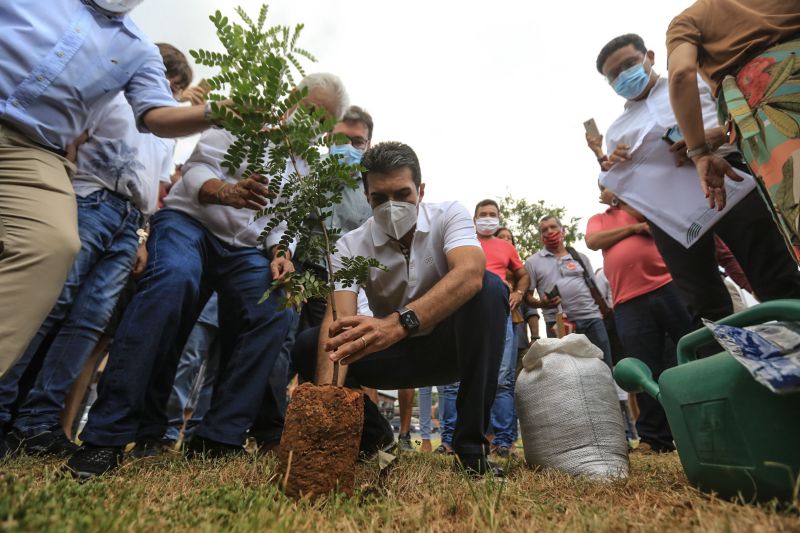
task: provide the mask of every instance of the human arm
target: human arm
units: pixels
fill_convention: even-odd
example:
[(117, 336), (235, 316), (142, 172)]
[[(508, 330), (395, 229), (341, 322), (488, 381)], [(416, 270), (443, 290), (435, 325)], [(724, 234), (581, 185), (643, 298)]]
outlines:
[(140, 277), (143, 274), (147, 264), (148, 258), (147, 245), (146, 247), (146, 241), (140, 243), (138, 247), (132, 272), (133, 277), (136, 278)]
[(273, 281), (280, 279), (289, 274), (295, 271), (294, 265), (291, 260), (292, 256), (292, 251), (280, 245), (275, 245), (268, 248), (268, 253), (271, 258), (270, 267)]
[[(414, 311), (420, 323), (419, 330), (429, 330), (454, 312), (481, 290), (485, 268), (485, 257), (481, 248), (476, 246), (460, 246), (447, 252), (448, 272), (429, 291), (419, 298), (408, 303), (405, 307)], [(356, 362), (368, 354), (382, 350), (405, 338), (407, 333), (400, 323), (399, 314), (393, 313), (386, 317), (380, 318), (360, 316), (353, 316), (342, 318), (331, 324), (328, 341), (323, 346), (333, 360), (337, 360), (346, 365)]]
[(509, 301), (510, 309), (512, 310), (522, 303), (530, 285), (530, 278), (524, 266), (521, 266), (513, 271), (514, 279), (515, 283), (510, 292)]
[(79, 146), (87, 141), (89, 137), (89, 131), (87, 130), (82, 133), (77, 139), (67, 146), (65, 152), (66, 152), (65, 157), (73, 163), (77, 163), (77, 155)]
[(647, 222), (642, 222), (612, 229), (587, 232), (585, 239), (586, 246), (592, 250), (606, 250), (628, 237), (635, 235), (649, 235), (650, 231)]
[(174, 138), (186, 136), (201, 132), (212, 126), (212, 122), (206, 118), (205, 105), (193, 105), (186, 107), (155, 107), (148, 110), (142, 117), (142, 122), (151, 133), (160, 137)]
[(585, 137), (589, 148), (593, 153), (602, 169), (602, 170), (607, 171), (613, 166), (610, 162), (608, 157), (604, 152), (602, 147), (603, 135), (594, 135), (586, 131)]
[(199, 86), (192, 86), (182, 91), (180, 95), (177, 99), (177, 101), (182, 102), (189, 102), (193, 105), (204, 105), (206, 100), (206, 90)]
[(226, 205), (231, 207), (258, 210), (266, 206), (269, 193), (267, 188), (268, 178), (258, 175), (251, 175), (244, 179), (239, 172), (231, 176), (227, 169), (223, 169), (222, 163), (229, 147), (233, 141), (233, 136), (225, 130), (212, 129), (202, 134), (192, 154), (182, 168), (182, 180), (189, 196), (197, 199), (199, 204), (209, 204)]
[(743, 181), (741, 177), (736, 174), (730, 164), (721, 157), (715, 155), (707, 144), (699, 90), (697, 83), (697, 62), (698, 48), (694, 43), (684, 42), (673, 49), (668, 58), (669, 72), (669, 89), (671, 105), (684, 138), (685, 144), (690, 151), (706, 148), (704, 152), (691, 158), (696, 168), (703, 192), (710, 208), (723, 209), (726, 203), (726, 195), (724, 180), (726, 176), (736, 181)]

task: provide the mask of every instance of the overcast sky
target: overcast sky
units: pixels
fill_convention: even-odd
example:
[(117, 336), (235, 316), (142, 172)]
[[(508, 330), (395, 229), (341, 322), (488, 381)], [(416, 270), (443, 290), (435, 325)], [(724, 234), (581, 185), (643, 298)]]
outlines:
[[(459, 200), (470, 209), (480, 200), (506, 194), (566, 206), (570, 215), (582, 217), (581, 230), (590, 216), (602, 210), (597, 201), (597, 162), (585, 145), (583, 121), (594, 117), (602, 133), (619, 114), (624, 104), (594, 67), (598, 50), (611, 38), (627, 32), (639, 33), (656, 55), (656, 70), (665, 73), (665, 32), (670, 20), (693, 1), (646, 2), (627, 0), (537, 2), (502, 0), (483, 2), (444, 0), (408, 0), (393, 3), (381, 0), (284, 0), (271, 2), (267, 24), (306, 24), (299, 45), (314, 54), (319, 62), (305, 65), (307, 72), (326, 71), (341, 76), (354, 103), (367, 109), (375, 119), (374, 142), (396, 140), (409, 144), (419, 155), (428, 201)], [(262, 1), (223, 2), (207, 0), (146, 0), (131, 15), (152, 40), (172, 43), (184, 51), (200, 48), (220, 49), (209, 15), (218, 8), (233, 19), (233, 7), (240, 4), (255, 17)], [(195, 81), (215, 74), (204, 67), (195, 66)], [(589, 254), (596, 269), (601, 264), (600, 254)]]

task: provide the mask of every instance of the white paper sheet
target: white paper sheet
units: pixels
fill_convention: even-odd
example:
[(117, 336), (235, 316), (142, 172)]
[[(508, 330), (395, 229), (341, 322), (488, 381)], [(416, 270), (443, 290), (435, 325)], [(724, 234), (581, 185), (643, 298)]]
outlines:
[(633, 153), (631, 160), (617, 165), (600, 176), (600, 182), (624, 201), (643, 214), (647, 219), (688, 249), (735, 205), (756, 187), (756, 183), (752, 177), (735, 169), (737, 173), (745, 178), (741, 183), (725, 178), (727, 198), (726, 207), (721, 211), (710, 209), (702, 191), (695, 167), (689, 163), (679, 168), (675, 166), (675, 156), (661, 137), (663, 133), (659, 127), (653, 127)]

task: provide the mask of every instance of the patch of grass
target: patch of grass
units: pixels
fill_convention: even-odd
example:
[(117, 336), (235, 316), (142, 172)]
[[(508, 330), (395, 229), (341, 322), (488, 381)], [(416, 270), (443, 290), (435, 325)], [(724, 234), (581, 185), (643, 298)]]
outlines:
[(528, 469), (518, 457), (507, 462), (508, 481), (504, 484), (488, 479), (472, 483), (453, 470), (451, 458), (418, 453), (402, 455), (388, 473), (381, 475), (373, 465), (359, 466), (356, 495), (351, 499), (338, 496), (314, 502), (288, 500), (279, 489), (276, 462), (273, 457), (243, 457), (219, 461), (188, 461), (179, 457), (165, 457), (147, 461), (129, 461), (117, 474), (80, 484), (59, 474), (61, 463), (24, 457), (0, 463), (0, 531), (145, 531), (162, 530), (189, 531), (322, 531), (626, 531), (637, 530), (682, 531), (800, 531), (800, 513), (778, 510), (776, 505), (738, 505), (700, 493), (689, 486), (675, 454), (660, 456), (633, 455), (630, 479), (601, 484), (552, 471)]

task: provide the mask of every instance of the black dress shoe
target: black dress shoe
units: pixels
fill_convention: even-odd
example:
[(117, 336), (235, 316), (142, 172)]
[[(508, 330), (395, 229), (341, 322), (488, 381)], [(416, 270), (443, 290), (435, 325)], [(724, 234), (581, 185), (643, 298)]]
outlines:
[(186, 452), (187, 458), (199, 458), (214, 459), (244, 454), (246, 449), (241, 445), (233, 445), (216, 441), (198, 436), (194, 436), (186, 446)]
[(135, 458), (140, 459), (155, 457), (168, 453), (174, 449), (175, 441), (169, 440), (148, 438), (140, 441), (137, 440), (135, 446), (131, 452), (131, 456)]
[(95, 446), (88, 444), (83, 444), (72, 456), (65, 465), (65, 469), (76, 479), (84, 481), (117, 469), (121, 464), (123, 455), (124, 447), (118, 446)]
[(501, 480), (505, 480), (505, 473), (503, 469), (493, 462), (488, 460), (484, 455), (469, 455), (463, 454), (458, 457), (459, 461), (455, 464), (457, 469), (465, 473), (473, 479), (482, 478), (488, 474), (495, 479)]
[(359, 451), (359, 461), (364, 462), (368, 462), (372, 460), (377, 456), (379, 451), (388, 452), (392, 451), (395, 446), (394, 433), (390, 423), (380, 412), (378, 408), (372, 400), (367, 396), (363, 395), (365, 404), (364, 407), (364, 424), (361, 437)]
[(12, 453), (24, 453), (30, 455), (45, 457), (49, 456), (63, 458), (69, 457), (77, 451), (79, 446), (68, 439), (60, 426), (55, 426), (48, 430), (32, 433), (25, 434), (17, 430), (12, 430), (8, 436), (6, 441), (9, 448)]

